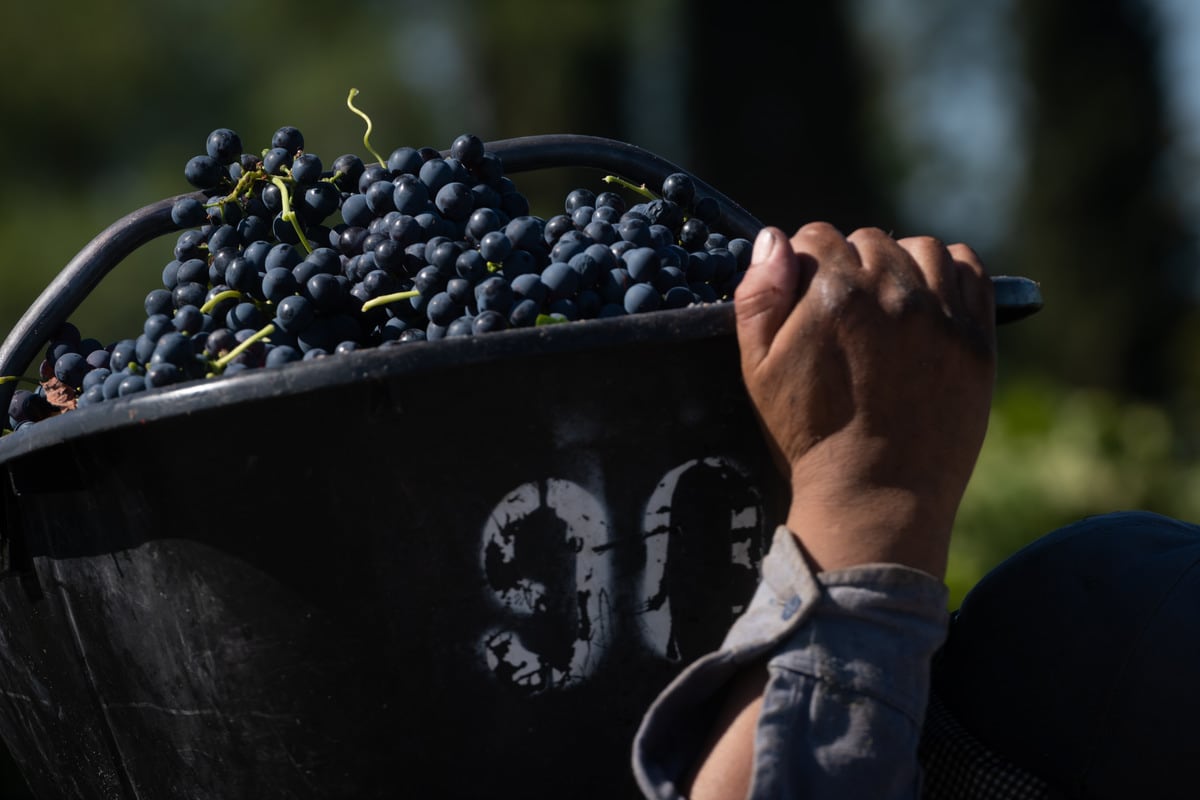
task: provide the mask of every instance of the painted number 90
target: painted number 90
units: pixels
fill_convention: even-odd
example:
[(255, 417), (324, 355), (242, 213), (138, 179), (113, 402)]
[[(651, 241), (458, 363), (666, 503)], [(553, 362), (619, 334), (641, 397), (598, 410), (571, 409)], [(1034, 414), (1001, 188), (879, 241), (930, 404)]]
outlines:
[(713, 648), (752, 594), (767, 538), (762, 496), (741, 466), (727, 458), (693, 459), (666, 472), (640, 510), (640, 530), (614, 530), (614, 520), (639, 517), (638, 510), (622, 515), (579, 483), (555, 478), (522, 484), (506, 494), (488, 517), (481, 536), (481, 567), (499, 622), (483, 633), (478, 647), (493, 677), (532, 693), (580, 685), (597, 671), (619, 634), (635, 636), (639, 647), (669, 661), (689, 660)]

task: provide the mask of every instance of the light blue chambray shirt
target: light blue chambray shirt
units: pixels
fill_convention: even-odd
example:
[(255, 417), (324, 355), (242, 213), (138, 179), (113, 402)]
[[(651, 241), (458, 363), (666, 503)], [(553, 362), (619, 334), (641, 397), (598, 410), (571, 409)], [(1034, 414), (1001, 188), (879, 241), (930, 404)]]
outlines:
[(780, 526), (762, 566), (762, 580), (750, 606), (730, 630), (721, 649), (692, 663), (659, 697), (646, 714), (634, 743), (633, 766), (637, 782), (648, 799), (678, 798), (712, 727), (725, 689), (742, 666), (767, 659), (769, 677), (755, 739), (754, 772), (749, 798), (772, 798), (869, 798), (881, 800), (918, 799), (921, 779), (916, 755), (929, 691), (929, 664), (947, 632), (947, 587), (925, 572), (899, 565), (877, 564), (813, 574), (789, 530)]

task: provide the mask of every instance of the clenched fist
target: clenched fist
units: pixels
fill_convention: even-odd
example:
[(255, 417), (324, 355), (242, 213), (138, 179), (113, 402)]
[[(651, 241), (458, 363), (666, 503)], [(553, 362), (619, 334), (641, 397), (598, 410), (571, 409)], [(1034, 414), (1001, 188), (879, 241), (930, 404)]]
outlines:
[(950, 530), (985, 434), (995, 371), (994, 313), (991, 283), (976, 255), (964, 245), (945, 246), (931, 238), (893, 239), (879, 229), (863, 229), (846, 237), (825, 223), (806, 224), (789, 241), (778, 229), (766, 228), (757, 239), (751, 265), (735, 296), (742, 371), (747, 390), (793, 493), (787, 524), (817, 567), (826, 571), (862, 563), (882, 562), (906, 564), (941, 578), (945, 572)]

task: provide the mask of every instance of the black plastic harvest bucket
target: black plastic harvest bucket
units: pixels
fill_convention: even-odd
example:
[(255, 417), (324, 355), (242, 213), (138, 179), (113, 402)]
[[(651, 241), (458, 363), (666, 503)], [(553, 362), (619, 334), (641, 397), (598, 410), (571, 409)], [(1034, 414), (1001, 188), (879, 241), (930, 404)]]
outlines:
[[(627, 761), (632, 734), (650, 700), (689, 660), (714, 647), (752, 592), (764, 548), (786, 502), (740, 384), (730, 305), (523, 330), (350, 354), (153, 391), (70, 412), (1, 440), (0, 732), (38, 796), (100, 798), (628, 797), (634, 792)], [(163, 202), (133, 215), (102, 234), (37, 301), (0, 351), (0, 374), (19, 374), (99, 277), (133, 248), (164, 231)], [(650, 155), (631, 167), (630, 146), (569, 136), (494, 143), (508, 170), (573, 163), (609, 169), (648, 183), (678, 169)], [(723, 199), (727, 224), (753, 236), (754, 219)]]

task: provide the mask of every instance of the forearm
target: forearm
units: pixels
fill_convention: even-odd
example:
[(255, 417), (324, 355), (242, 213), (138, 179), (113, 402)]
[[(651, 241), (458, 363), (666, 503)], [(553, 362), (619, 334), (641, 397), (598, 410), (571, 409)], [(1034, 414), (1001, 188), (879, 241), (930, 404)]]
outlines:
[(643, 724), (635, 748), (635, 770), (647, 797), (679, 797), (691, 790), (691, 797), (745, 797), (753, 780), (753, 797), (915, 797), (917, 782), (916, 750), (928, 689), (928, 662), (945, 634), (945, 587), (927, 575), (896, 565), (871, 565), (814, 576), (788, 532), (781, 532), (764, 564), (764, 579), (752, 605), (731, 631), (722, 651), (696, 662), (659, 700)]

